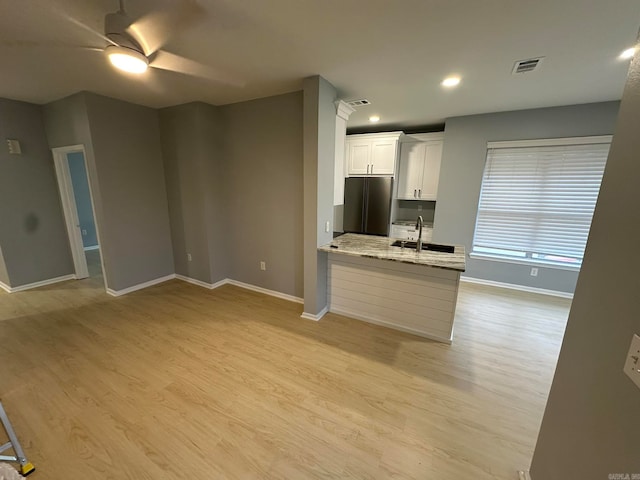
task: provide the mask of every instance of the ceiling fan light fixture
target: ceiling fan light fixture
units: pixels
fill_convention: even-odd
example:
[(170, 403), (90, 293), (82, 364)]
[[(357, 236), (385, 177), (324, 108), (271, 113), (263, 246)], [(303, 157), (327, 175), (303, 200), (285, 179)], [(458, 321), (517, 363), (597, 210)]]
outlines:
[(112, 65), (121, 70), (129, 73), (140, 74), (145, 72), (149, 66), (149, 62), (146, 56), (140, 52), (129, 48), (111, 45), (105, 48), (105, 53)]
[(461, 80), (462, 79), (458, 76), (450, 76), (446, 78), (441, 82), (441, 85), (447, 88), (451, 88), (455, 87), (460, 84)]
[(636, 52), (636, 48), (634, 46), (623, 51), (618, 57), (622, 60), (627, 60), (633, 58)]

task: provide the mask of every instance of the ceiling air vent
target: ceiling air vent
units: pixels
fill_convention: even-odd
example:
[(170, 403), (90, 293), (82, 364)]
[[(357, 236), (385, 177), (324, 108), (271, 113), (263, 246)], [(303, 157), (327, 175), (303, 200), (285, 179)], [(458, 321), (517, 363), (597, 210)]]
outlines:
[(360, 99), (358, 100), (354, 100), (346, 102), (346, 103), (352, 107), (357, 107), (369, 105), (372, 103), (366, 99)]
[(533, 71), (537, 69), (544, 58), (545, 57), (540, 57), (536, 58), (532, 58), (515, 62), (512, 72), (512, 74), (517, 74), (528, 73)]

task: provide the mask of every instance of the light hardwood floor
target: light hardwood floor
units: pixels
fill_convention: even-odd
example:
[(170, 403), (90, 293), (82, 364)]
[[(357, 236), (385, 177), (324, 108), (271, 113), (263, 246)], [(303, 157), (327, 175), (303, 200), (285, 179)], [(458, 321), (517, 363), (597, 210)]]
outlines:
[(360, 479), (516, 479), (516, 471), (529, 465), (558, 354), (570, 301), (462, 283), (452, 346), (330, 314), (318, 323), (300, 319), (300, 305), (227, 285), (212, 291), (175, 280), (116, 299), (103, 294), (99, 275), (82, 281), (68, 282), (10, 295), (0, 292), (0, 395), (28, 454), (37, 469), (32, 478), (55, 479)]

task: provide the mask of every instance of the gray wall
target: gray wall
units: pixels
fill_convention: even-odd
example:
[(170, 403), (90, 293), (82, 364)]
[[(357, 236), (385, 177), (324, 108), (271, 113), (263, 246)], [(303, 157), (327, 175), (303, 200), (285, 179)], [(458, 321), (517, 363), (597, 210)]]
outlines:
[[(214, 283), (228, 276), (228, 259), (226, 242), (228, 227), (225, 208), (227, 201), (223, 171), (224, 165), (222, 138), (222, 124), (220, 108), (202, 103), (192, 103), (184, 105), (162, 109), (160, 113), (161, 136), (167, 189), (175, 270), (179, 274), (208, 283)], [(187, 261), (187, 253), (191, 254), (192, 261)]]
[(82, 232), (83, 247), (89, 247), (98, 245), (94, 218), (92, 208), (91, 197), (85, 164), (84, 155), (80, 152), (74, 152), (67, 155), (69, 169), (80, 227)]
[(7, 273), (5, 264), (4, 259), (1, 248), (0, 249), (0, 282), (4, 284), (5, 286), (9, 286), (10, 282), (9, 281), (8, 273)]
[[(469, 253), (471, 248), (486, 155), (487, 142), (532, 139), (613, 134), (619, 102), (600, 103), (468, 116), (447, 119), (437, 204), (434, 221), (433, 242), (463, 244)], [(530, 277), (530, 266), (512, 264), (468, 258), (466, 276), (533, 287), (569, 292), (573, 292), (577, 278), (578, 272), (540, 267), (537, 277)]]
[[(327, 253), (317, 251), (317, 246), (330, 242), (332, 237), (334, 214), (333, 203), (335, 152), (336, 109), (334, 103), (338, 97), (334, 87), (321, 76), (307, 77), (303, 82), (304, 107), (303, 124), (304, 168), (304, 313), (311, 315), (319, 314), (327, 305)], [(325, 221), (330, 221), (329, 232), (325, 232)]]
[(173, 259), (164, 173), (160, 143), (160, 134), (157, 110), (85, 92), (86, 110), (90, 128), (97, 184), (99, 188), (101, 207), (97, 219), (100, 232), (101, 253), (107, 265), (109, 289), (119, 290), (174, 273)]
[[(102, 209), (101, 191), (97, 176), (93, 146), (86, 106), (86, 93), (78, 93), (73, 95), (45, 105), (43, 109), (45, 129), (49, 146), (51, 148), (79, 145), (83, 145), (86, 155), (85, 159), (88, 179), (91, 188), (94, 211), (95, 211), (96, 235), (100, 244), (100, 226), (103, 218)], [(101, 254), (102, 264), (104, 268), (103, 274), (106, 284), (110, 286), (111, 272), (111, 263), (103, 250)]]
[[(214, 227), (226, 229), (229, 237), (228, 252), (230, 263), (230, 278), (298, 297), (303, 295), (303, 263), (302, 244), (303, 240), (302, 141), (302, 96), (300, 92), (283, 95), (229, 105), (221, 108), (225, 130), (225, 143), (224, 147), (226, 190), (224, 207), (228, 213), (228, 222)], [(259, 261), (266, 261), (266, 271), (260, 271)]]
[[(60, 200), (52, 157), (47, 142), (40, 106), (4, 99), (0, 99), (0, 151), (0, 240), (7, 276), (3, 282), (15, 287), (73, 273), (73, 265)], [(6, 138), (19, 139), (22, 149), (22, 155), (10, 155), (4, 142)]]
[(640, 333), (640, 317), (638, 313), (638, 283), (637, 272), (640, 267), (638, 240), (640, 236), (640, 192), (638, 188), (640, 139), (640, 59), (635, 57), (622, 100), (618, 122), (604, 177), (557, 367), (530, 470), (533, 480), (559, 480), (570, 479), (599, 480), (609, 478), (609, 474), (620, 473), (632, 475), (640, 473), (640, 391), (622, 371), (632, 335)]
[(422, 216), (425, 223), (432, 223), (434, 220), (436, 206), (436, 202), (432, 201), (399, 200), (393, 200), (397, 203), (395, 212), (396, 220), (417, 220), (417, 216)]
[(201, 140), (200, 154), (202, 161), (205, 180), (204, 194), (207, 235), (211, 278), (214, 283), (229, 277), (231, 260), (228, 254), (231, 245), (227, 229), (229, 219), (227, 206), (230, 193), (228, 189), (225, 151), (226, 133), (224, 120), (221, 109), (208, 104), (200, 103), (197, 108), (198, 124)]

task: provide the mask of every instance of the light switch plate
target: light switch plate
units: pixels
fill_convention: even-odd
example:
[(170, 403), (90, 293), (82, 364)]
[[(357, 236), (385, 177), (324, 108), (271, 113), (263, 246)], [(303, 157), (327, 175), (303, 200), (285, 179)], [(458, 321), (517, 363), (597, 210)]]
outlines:
[(638, 388), (640, 388), (640, 337), (637, 335), (633, 335), (633, 336), (629, 350), (625, 364), (624, 369), (625, 374), (631, 379)]

